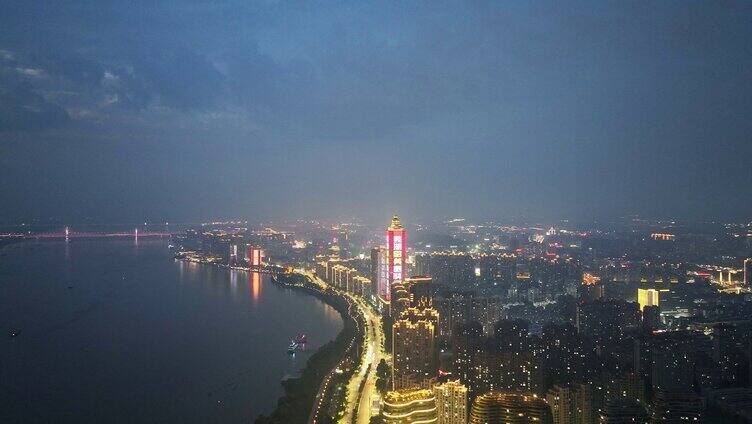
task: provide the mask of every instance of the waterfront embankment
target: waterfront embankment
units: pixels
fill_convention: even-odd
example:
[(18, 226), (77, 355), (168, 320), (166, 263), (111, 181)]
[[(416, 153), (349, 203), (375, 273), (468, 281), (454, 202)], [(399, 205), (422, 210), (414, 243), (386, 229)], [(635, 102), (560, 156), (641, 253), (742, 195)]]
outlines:
[(259, 416), (256, 420), (256, 424), (291, 424), (313, 422), (320, 424), (334, 422), (343, 414), (347, 396), (346, 383), (359, 365), (364, 325), (358, 309), (349, 298), (311, 282), (309, 278), (300, 274), (282, 274), (272, 278), (276, 283), (288, 288), (305, 292), (317, 298), (331, 306), (340, 313), (344, 324), (343, 329), (334, 340), (324, 345), (309, 359), (299, 378), (290, 379), (283, 381), (284, 395), (279, 399), (277, 407), (269, 416)]

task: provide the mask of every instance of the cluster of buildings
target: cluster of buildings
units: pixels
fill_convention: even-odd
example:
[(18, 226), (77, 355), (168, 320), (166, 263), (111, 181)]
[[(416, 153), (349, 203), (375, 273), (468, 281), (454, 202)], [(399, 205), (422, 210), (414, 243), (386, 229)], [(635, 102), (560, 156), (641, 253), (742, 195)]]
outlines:
[[(396, 216), (387, 230), (387, 246), (376, 249), (378, 280), (377, 302), (385, 316), (391, 323), (391, 339), (392, 367), (391, 390), (385, 393), (381, 416), (387, 424), (430, 423), (454, 424), (508, 422), (514, 423), (551, 422), (551, 414), (546, 401), (530, 391), (502, 390), (502, 386), (489, 381), (496, 369), (505, 369), (509, 364), (491, 360), (492, 354), (484, 355), (485, 335), (492, 331), (499, 315), (488, 316), (488, 311), (499, 311), (498, 305), (489, 297), (458, 294), (444, 297), (438, 295), (435, 288), (444, 286), (426, 275), (405, 276), (404, 252), (394, 249), (404, 249), (405, 232)], [(474, 273), (474, 266), (462, 255), (447, 254), (429, 257), (419, 269), (428, 274), (440, 269), (449, 272), (449, 276), (438, 273), (443, 278), (450, 279), (461, 275), (449, 263), (459, 264), (465, 271)], [(448, 369), (441, 369), (446, 359), (441, 357), (442, 348), (451, 339), (454, 350)], [(471, 318), (481, 318), (486, 324), (485, 333), (483, 326), (466, 324)], [(516, 368), (509, 371), (509, 378), (517, 379)], [(517, 360), (510, 354), (505, 358)]]
[(674, 223), (630, 222), (623, 226), (585, 230), (469, 224), (461, 219), (447, 221), (439, 238), (431, 235), (441, 232), (419, 225), (408, 246), (408, 230), (396, 215), (386, 227), (371, 235), (358, 225), (343, 224), (294, 232), (269, 231), (244, 237), (199, 234), (205, 251), (225, 255), (219, 260), (253, 262), (254, 252), (247, 245), (264, 247), (260, 255), (313, 267), (317, 275), (333, 287), (361, 296), (382, 313), (391, 357), (391, 377), (380, 406), (380, 418), (387, 423), (543, 423), (562, 424), (752, 422), (752, 229), (735, 227), (725, 232), (707, 233), (705, 229), (677, 228)]
[(315, 263), (315, 272), (317, 276), (330, 285), (344, 291), (367, 298), (371, 297), (374, 290), (371, 280), (360, 272), (353, 261), (335, 258)]
[[(749, 419), (752, 408), (752, 325), (743, 311), (736, 322), (719, 321), (684, 327), (666, 320), (661, 313), (662, 300), (670, 299), (679, 279), (671, 269), (660, 277), (650, 277), (650, 284), (640, 278), (628, 297), (606, 285), (616, 280), (606, 272), (588, 270), (580, 260), (546, 251), (525, 254), (525, 246), (512, 252), (491, 253), (443, 252), (418, 254), (407, 265), (403, 262), (406, 232), (395, 218), (387, 231), (387, 240), (398, 238), (396, 254), (392, 242), (373, 250), (377, 303), (391, 324), (392, 389), (385, 394), (381, 416), (386, 423), (541, 423), (564, 424), (633, 423), (699, 423), (716, 416), (739, 420)], [(662, 235), (649, 240), (656, 243), (673, 242), (675, 238)], [(538, 318), (528, 321), (524, 308), (529, 307)]]
[(233, 267), (260, 267), (266, 263), (268, 258), (265, 250), (260, 247), (260, 242), (268, 245), (270, 240), (283, 238), (274, 236), (265, 239), (261, 239), (245, 234), (245, 229), (196, 231), (188, 229), (184, 235), (176, 238), (175, 242), (179, 244), (180, 250), (178, 256), (191, 261), (218, 264)]

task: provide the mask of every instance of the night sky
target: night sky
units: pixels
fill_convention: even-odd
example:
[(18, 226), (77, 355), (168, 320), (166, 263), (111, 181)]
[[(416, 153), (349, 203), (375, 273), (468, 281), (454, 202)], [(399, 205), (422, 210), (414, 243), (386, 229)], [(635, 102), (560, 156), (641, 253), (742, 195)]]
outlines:
[(0, 1), (0, 223), (53, 218), (73, 222), (89, 219), (105, 222), (194, 221), (213, 217), (286, 218), (304, 217), (361, 218), (386, 223), (394, 211), (411, 221), (459, 215), (476, 218), (603, 219), (633, 214), (659, 218), (748, 220), (752, 215), (752, 2), (465, 2), (326, 2), (134, 2), (98, 1)]

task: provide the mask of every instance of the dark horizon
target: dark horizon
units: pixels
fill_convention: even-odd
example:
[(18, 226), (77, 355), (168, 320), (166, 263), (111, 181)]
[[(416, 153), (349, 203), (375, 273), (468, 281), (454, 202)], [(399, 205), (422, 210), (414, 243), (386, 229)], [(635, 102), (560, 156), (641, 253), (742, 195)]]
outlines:
[(752, 96), (752, 4), (743, 2), (613, 2), (433, 5), (362, 3), (354, 6), (325, 2), (316, 4), (159, 2), (128, 5), (107, 1), (91, 4), (71, 1), (6, 4), (0, 17), (0, 203), (0, 224), (54, 218), (62, 222), (199, 221), (213, 217), (291, 218), (317, 216), (340, 218), (358, 216), (370, 223), (384, 222), (395, 211), (411, 221), (450, 217), (524, 217), (527, 221), (608, 220), (632, 214), (665, 219), (749, 222), (751, 218)]

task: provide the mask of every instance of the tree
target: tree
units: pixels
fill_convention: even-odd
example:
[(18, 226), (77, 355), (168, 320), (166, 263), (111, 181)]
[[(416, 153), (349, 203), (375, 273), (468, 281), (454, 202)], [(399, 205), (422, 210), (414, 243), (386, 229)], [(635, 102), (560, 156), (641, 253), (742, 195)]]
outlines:
[(380, 415), (376, 415), (371, 417), (369, 424), (385, 424), (385, 422), (384, 418)]
[(387, 316), (383, 316), (381, 321), (382, 325), (382, 329), (384, 334), (384, 348), (386, 352), (391, 353), (392, 347), (392, 335), (393, 323), (394, 323), (392, 318)]
[(388, 364), (386, 363), (385, 359), (381, 359), (376, 369), (377, 377), (382, 378), (388, 378), (390, 373), (390, 368)]
[(377, 366), (376, 371), (377, 380), (376, 381), (376, 387), (379, 392), (383, 394), (388, 390), (389, 376), (390, 378), (391, 371), (389, 366), (384, 359), (382, 359)]

